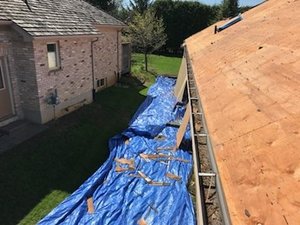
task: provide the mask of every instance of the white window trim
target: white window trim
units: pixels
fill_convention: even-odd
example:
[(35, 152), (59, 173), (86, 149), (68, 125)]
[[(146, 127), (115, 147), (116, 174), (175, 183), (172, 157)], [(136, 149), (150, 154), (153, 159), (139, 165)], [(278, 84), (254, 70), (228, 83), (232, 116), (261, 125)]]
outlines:
[[(47, 63), (49, 71), (52, 71), (57, 70), (61, 68), (60, 60), (59, 47), (59, 43), (57, 42), (47, 42), (46, 47), (47, 45)], [(50, 68), (49, 66), (48, 51), (48, 45), (51, 45), (49, 44), (54, 44), (56, 49), (55, 54), (57, 66), (55, 67)]]

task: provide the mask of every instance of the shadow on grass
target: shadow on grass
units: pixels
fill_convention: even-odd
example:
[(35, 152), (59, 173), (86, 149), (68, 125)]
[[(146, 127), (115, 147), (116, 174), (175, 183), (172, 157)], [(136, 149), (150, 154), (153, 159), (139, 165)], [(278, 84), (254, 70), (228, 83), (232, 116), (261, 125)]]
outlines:
[(13, 149), (0, 155), (0, 179), (1, 183), (0, 188), (0, 223), (7, 225), (20, 223), (23, 224), (35, 224), (67, 196), (75, 190), (92, 174), (96, 171), (107, 158), (109, 153), (108, 146), (108, 139), (124, 130), (127, 126), (130, 119), (145, 97), (139, 93), (144, 88), (135, 79), (135, 85), (130, 84), (126, 87), (111, 87), (97, 94), (95, 102), (80, 109), (50, 124), (50, 128), (46, 131), (19, 145)]

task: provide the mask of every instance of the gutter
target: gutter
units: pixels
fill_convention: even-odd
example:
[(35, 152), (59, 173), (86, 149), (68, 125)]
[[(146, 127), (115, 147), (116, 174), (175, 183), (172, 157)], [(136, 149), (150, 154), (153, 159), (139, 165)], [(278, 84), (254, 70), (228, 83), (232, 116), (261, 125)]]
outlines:
[[(221, 182), (213, 148), (211, 142), (202, 105), (200, 96), (199, 95), (199, 91), (197, 85), (193, 88), (196, 89), (198, 106), (200, 111), (201, 119), (204, 130), (207, 146), (209, 158), (215, 179), (216, 187), (216, 193), (218, 198), (219, 204), (221, 210), (223, 222), (224, 225), (232, 225), (231, 220), (229, 214), (228, 208)], [(201, 188), (202, 184), (196, 184), (201, 181), (201, 176), (206, 175), (203, 173), (199, 173), (199, 169), (200, 161), (199, 154), (196, 150), (195, 142), (193, 134), (193, 129), (191, 129), (192, 133), (192, 140), (193, 156), (195, 160), (195, 166), (194, 166), (196, 185), (197, 189), (200, 188), (200, 190), (196, 190), (196, 194), (198, 191), (200, 195), (198, 201), (204, 201), (201, 198)], [(188, 56), (188, 51), (184, 43), (184, 53), (186, 57), (186, 67), (187, 69), (190, 63), (190, 60)], [(197, 201), (197, 204), (197, 209), (203, 216), (203, 205), (199, 205)], [(195, 76), (190, 65), (190, 72), (195, 82)], [(202, 221), (207, 224), (206, 218), (203, 218)], [(189, 84), (188, 86), (188, 93), (190, 94), (190, 89)], [(193, 127), (193, 123), (191, 121), (190, 125)], [(187, 85), (189, 83), (189, 79), (187, 79)], [(198, 225), (203, 225), (199, 222), (198, 220)], [(187, 70), (186, 76), (189, 75)], [(191, 95), (189, 94), (189, 100)], [(199, 217), (197, 212), (197, 218)]]
[(190, 130), (192, 142), (192, 152), (194, 164), (193, 169), (194, 167), (194, 173), (196, 190), (196, 206), (197, 212), (196, 210), (197, 225), (202, 225), (207, 224), (205, 204), (204, 200), (204, 196), (202, 184), (199, 176), (198, 175), (201, 167), (200, 164), (199, 158), (199, 154), (196, 147), (196, 144), (194, 136), (194, 131), (193, 126), (194, 128), (194, 123), (192, 114), (193, 114), (190, 89), (191, 90), (188, 79), (188, 63), (186, 55), (184, 51), (184, 56), (186, 64), (185, 71), (186, 77), (187, 75), (187, 80), (186, 84), (189, 103), (190, 111), (190, 120), (189, 122), (190, 126)]
[(92, 93), (93, 101), (95, 100), (95, 96), (96, 92), (95, 87), (95, 76), (94, 61), (94, 52), (93, 47), (94, 49), (94, 43), (98, 41), (99, 40), (98, 36), (96, 39), (91, 41), (91, 56), (92, 72), (92, 88), (93, 86)]

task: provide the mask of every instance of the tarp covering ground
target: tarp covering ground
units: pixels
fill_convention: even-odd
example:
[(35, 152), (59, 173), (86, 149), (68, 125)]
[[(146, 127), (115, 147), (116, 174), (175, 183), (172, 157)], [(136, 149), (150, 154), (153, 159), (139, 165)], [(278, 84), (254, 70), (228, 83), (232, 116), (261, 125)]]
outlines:
[[(195, 224), (194, 210), (190, 196), (187, 189), (187, 184), (192, 167), (192, 157), (190, 153), (181, 149), (174, 151), (164, 149), (175, 145), (177, 127), (167, 126), (168, 122), (182, 118), (185, 110), (184, 106), (176, 105), (176, 99), (173, 94), (175, 80), (170, 78), (158, 77), (155, 84), (149, 89), (147, 98), (137, 111), (130, 123), (128, 129), (121, 134), (111, 138), (109, 145), (110, 151), (109, 159), (86, 181), (72, 194), (67, 198), (37, 224), (43, 225), (66, 224), (84, 224), (123, 225), (138, 224), (142, 219), (148, 224), (162, 225), (171, 224)], [(88, 213), (87, 198), (93, 198), (94, 213)], [(131, 165), (122, 162), (122, 160), (132, 161)], [(171, 173), (174, 177), (166, 176)]]

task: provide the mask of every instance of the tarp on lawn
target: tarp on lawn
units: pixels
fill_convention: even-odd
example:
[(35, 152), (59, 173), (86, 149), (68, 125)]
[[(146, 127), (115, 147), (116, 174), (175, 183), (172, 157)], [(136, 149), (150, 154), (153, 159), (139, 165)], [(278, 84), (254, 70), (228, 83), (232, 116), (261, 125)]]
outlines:
[[(170, 78), (158, 77), (155, 84), (149, 89), (147, 98), (137, 111), (130, 124), (128, 129), (124, 131), (122, 135), (118, 135), (112, 138), (109, 143), (110, 153), (109, 157), (105, 163), (86, 181), (72, 194), (67, 198), (38, 223), (39, 225), (70, 224), (132, 225), (137, 225), (139, 220), (143, 219), (149, 224), (161, 225), (173, 224), (195, 224), (194, 210), (190, 196), (187, 190), (187, 184), (192, 167), (192, 155), (184, 150), (171, 151), (166, 149), (158, 151), (158, 149), (175, 145), (176, 135), (178, 128), (166, 125), (169, 121), (182, 118), (184, 111), (184, 106), (177, 105), (173, 93), (175, 80)], [(127, 170), (129, 166), (118, 163), (115, 159), (123, 159), (134, 160), (134, 169)], [(93, 213), (88, 213), (87, 199), (92, 197), (95, 210)], [(141, 156), (152, 155), (161, 155), (153, 160)], [(165, 174), (172, 174), (178, 176), (177, 179), (171, 178)], [(121, 172), (116, 172), (116, 167), (125, 169)], [(147, 177), (146, 179), (141, 174)]]

